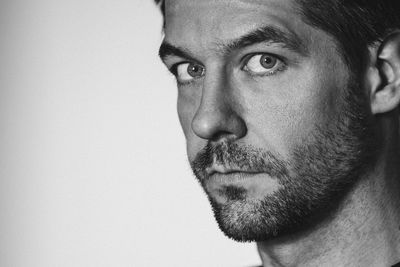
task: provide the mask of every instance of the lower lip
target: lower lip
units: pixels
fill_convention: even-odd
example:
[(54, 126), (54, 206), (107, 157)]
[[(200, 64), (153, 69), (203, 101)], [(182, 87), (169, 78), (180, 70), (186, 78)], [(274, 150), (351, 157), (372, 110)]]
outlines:
[(238, 172), (235, 172), (231, 173), (224, 174), (220, 173), (215, 173), (209, 177), (211, 181), (221, 184), (232, 184), (248, 182), (250, 180), (254, 181), (255, 180), (261, 179), (265, 179), (265, 173), (254, 173)]

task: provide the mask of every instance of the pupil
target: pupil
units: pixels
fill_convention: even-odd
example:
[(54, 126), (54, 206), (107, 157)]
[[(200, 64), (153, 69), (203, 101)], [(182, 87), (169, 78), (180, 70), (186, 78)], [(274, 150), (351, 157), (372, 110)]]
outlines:
[(198, 65), (189, 65), (188, 69), (188, 73), (193, 77), (197, 77), (202, 75), (202, 68)]
[(274, 67), (274, 66), (276, 63), (276, 59), (273, 57), (265, 55), (265, 56), (262, 57), (260, 61), (261, 61), (262, 66), (266, 68), (270, 68)]

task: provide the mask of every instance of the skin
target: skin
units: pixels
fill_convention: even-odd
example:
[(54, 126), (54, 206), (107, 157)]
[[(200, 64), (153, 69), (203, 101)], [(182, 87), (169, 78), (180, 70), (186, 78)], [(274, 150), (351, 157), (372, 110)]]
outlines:
[[(292, 162), (295, 149), (315, 134), (317, 128), (333, 128), (342, 114), (351, 72), (340, 56), (333, 38), (321, 30), (312, 27), (305, 23), (296, 11), (293, 0), (232, 0), (226, 1), (204, 0), (166, 0), (165, 42), (182, 49), (190, 55), (190, 59), (179, 55), (169, 55), (162, 58), (169, 68), (190, 62), (194, 62), (204, 68), (205, 73), (189, 82), (181, 80), (189, 76), (176, 74), (178, 79), (178, 114), (186, 139), (189, 162), (193, 162), (208, 143), (221, 143), (228, 141), (241, 146), (250, 146), (268, 151), (286, 162)], [(397, 49), (398, 39), (394, 38), (387, 46), (371, 48), (371, 59), (363, 74), (361, 88), (369, 101), (367, 113), (373, 123), (372, 128), (377, 134), (379, 148), (374, 163), (343, 198), (333, 213), (310, 229), (299, 231), (288, 236), (277, 236), (257, 243), (264, 266), (388, 266), (400, 260), (400, 211), (398, 116), (398, 86), (389, 87), (384, 82), (396, 84), (397, 78), (394, 68), (392, 51)], [(213, 177), (202, 184), (209, 197), (221, 205), (229, 203), (229, 195), (220, 190), (230, 185), (243, 189), (247, 201), (261, 200), (279, 190), (282, 186), (275, 177), (265, 174), (232, 174), (228, 167), (215, 160), (208, 171)], [(295, 52), (281, 44), (269, 42), (256, 44), (226, 52), (221, 47), (263, 25), (271, 25), (285, 32), (296, 34), (308, 53)], [(277, 56), (279, 68), (275, 68), (267, 75), (256, 75), (247, 68), (249, 58), (260, 53)], [(388, 60), (381, 70), (375, 68), (379, 57)]]

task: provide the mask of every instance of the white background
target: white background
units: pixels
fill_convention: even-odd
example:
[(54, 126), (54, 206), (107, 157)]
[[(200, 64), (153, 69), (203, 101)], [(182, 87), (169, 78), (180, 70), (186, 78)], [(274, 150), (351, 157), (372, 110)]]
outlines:
[(190, 172), (186, 159), (184, 138), (176, 115), (176, 91), (173, 79), (157, 59), (157, 52), (161, 37), (161, 15), (150, 0), (2, 0), (0, 5), (0, 191), (0, 267), (107, 266), (248, 266), (260, 263), (254, 244), (239, 244), (226, 238), (218, 229), (205, 196)]

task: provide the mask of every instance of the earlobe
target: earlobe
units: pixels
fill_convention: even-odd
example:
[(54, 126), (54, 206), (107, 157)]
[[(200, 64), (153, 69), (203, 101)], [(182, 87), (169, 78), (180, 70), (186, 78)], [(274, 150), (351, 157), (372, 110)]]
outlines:
[(397, 108), (400, 104), (400, 31), (395, 31), (384, 39), (379, 48), (377, 55), (377, 62), (376, 62), (380, 78), (380, 85), (375, 87), (371, 91), (371, 109), (373, 114), (379, 114), (389, 112)]

